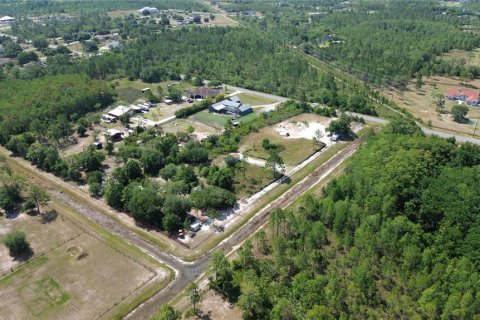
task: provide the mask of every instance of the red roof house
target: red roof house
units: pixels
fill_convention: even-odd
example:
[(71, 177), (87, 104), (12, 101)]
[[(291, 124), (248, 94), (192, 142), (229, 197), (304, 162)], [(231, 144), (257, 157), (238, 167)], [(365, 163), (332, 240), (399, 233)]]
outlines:
[(450, 88), (447, 93), (447, 97), (449, 100), (464, 101), (468, 103), (466, 104), (473, 105), (480, 105), (480, 91), (471, 90), (467, 89), (459, 88)]

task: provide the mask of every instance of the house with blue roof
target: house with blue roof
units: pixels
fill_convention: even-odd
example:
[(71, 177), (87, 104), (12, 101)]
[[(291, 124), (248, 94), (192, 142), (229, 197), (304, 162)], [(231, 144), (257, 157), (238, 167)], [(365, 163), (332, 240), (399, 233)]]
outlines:
[(245, 104), (243, 104), (238, 96), (234, 96), (221, 101), (216, 103), (212, 105), (208, 108), (210, 112), (213, 112), (221, 114), (226, 114), (236, 116), (243, 116), (253, 112), (252, 106)]

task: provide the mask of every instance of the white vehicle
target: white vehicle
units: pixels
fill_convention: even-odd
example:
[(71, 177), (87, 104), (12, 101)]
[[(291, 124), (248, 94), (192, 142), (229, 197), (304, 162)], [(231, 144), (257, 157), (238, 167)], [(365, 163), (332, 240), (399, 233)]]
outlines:
[(198, 222), (195, 223), (191, 225), (190, 224), (190, 229), (192, 232), (196, 232), (200, 230), (201, 228), (201, 224)]

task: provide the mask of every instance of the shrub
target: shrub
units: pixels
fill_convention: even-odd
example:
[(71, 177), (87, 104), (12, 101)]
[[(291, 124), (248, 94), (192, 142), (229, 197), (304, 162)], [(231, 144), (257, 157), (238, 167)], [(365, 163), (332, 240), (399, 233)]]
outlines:
[(189, 116), (204, 110), (206, 110), (211, 103), (212, 102), (208, 99), (196, 104), (192, 105), (192, 106), (180, 109), (175, 112), (175, 116), (178, 118), (185, 118)]
[(16, 256), (29, 251), (30, 246), (28, 242), (27, 242), (25, 233), (20, 231), (14, 231), (8, 234), (7, 233), (5, 240), (4, 239), (5, 244), (9, 250), (11, 256)]

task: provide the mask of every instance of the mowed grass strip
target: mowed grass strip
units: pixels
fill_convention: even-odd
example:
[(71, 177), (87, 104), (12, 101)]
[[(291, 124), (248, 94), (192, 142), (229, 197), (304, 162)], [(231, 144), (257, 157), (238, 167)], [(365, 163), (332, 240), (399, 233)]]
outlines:
[(238, 95), (238, 96), (243, 104), (249, 104), (253, 106), (264, 105), (272, 104), (276, 102), (274, 100), (259, 96), (251, 94), (246, 93), (242, 93)]
[(223, 128), (227, 123), (229, 119), (229, 117), (228, 116), (210, 112), (206, 110), (193, 114), (190, 118), (194, 120), (216, 128)]

